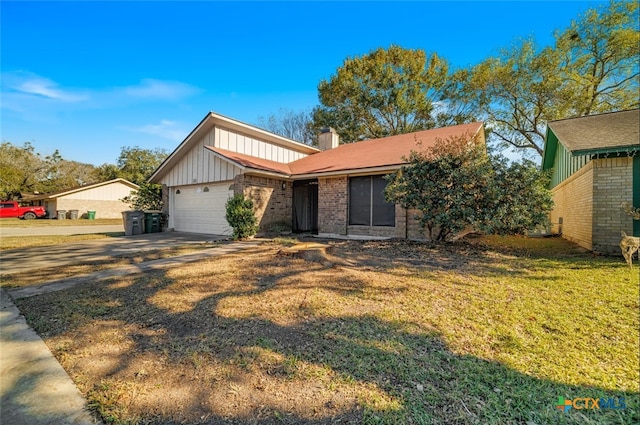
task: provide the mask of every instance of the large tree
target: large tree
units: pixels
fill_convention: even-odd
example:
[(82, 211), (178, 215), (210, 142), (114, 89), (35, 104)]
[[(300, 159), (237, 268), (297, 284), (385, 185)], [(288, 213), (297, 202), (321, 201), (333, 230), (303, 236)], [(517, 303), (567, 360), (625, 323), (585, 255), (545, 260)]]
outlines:
[(277, 114), (271, 114), (266, 117), (262, 116), (258, 117), (258, 126), (274, 133), (293, 140), (310, 145), (317, 144), (317, 138), (312, 129), (312, 115), (307, 111), (295, 111), (285, 108), (281, 108)]
[(14, 145), (10, 142), (3, 142), (0, 146), (0, 198), (19, 198), (21, 193), (47, 193), (71, 188), (86, 184), (95, 182), (92, 165), (72, 161), (64, 160), (57, 150), (52, 154), (45, 156), (35, 151), (34, 147), (29, 141), (20, 146)]
[(486, 121), (492, 140), (503, 146), (509, 146), (525, 150), (530, 149), (542, 155), (547, 120), (564, 115), (567, 97), (562, 78), (557, 71), (560, 60), (557, 54), (549, 47), (538, 53), (535, 44), (532, 40), (526, 40), (502, 51), (499, 56), (490, 58), (468, 70), (458, 70), (453, 77), (457, 84), (449, 86), (450, 96), (467, 103)]
[(448, 78), (448, 65), (446, 61), (435, 54), (428, 55), (422, 50), (405, 49), (397, 46), (391, 46), (387, 49), (379, 48), (360, 57), (347, 58), (342, 65), (330, 79), (321, 81), (318, 88), (321, 105), (314, 109), (313, 114), (314, 127), (316, 131), (322, 127), (334, 127), (340, 135), (341, 141), (347, 143), (372, 138), (377, 138), (432, 128), (435, 126), (436, 104), (442, 100), (442, 92)]
[[(145, 182), (168, 155), (167, 151), (159, 148), (153, 149), (143, 149), (137, 146), (133, 147), (126, 146), (121, 148), (121, 153), (117, 161), (118, 171), (117, 176), (125, 179), (139, 185)], [(108, 166), (102, 167), (107, 171), (112, 168)]]
[(630, 1), (613, 1), (599, 9), (590, 9), (578, 20), (572, 22), (569, 28), (556, 34), (556, 49), (562, 60), (561, 74), (567, 83), (567, 91), (572, 94), (571, 101), (571, 112), (575, 115), (582, 115), (637, 108), (640, 102), (639, 92), (640, 88), (639, 70), (640, 64), (640, 24), (639, 7), (640, 3), (636, 0)]
[(472, 106), (476, 114), (486, 120), (493, 141), (500, 145), (542, 155), (546, 124), (550, 120), (634, 108), (638, 107), (640, 36), (638, 28), (638, 2), (613, 1), (607, 6), (589, 10), (568, 28), (555, 34), (556, 44), (540, 50), (532, 39), (521, 41), (470, 69), (457, 71), (453, 79), (456, 84), (450, 86), (449, 95)]

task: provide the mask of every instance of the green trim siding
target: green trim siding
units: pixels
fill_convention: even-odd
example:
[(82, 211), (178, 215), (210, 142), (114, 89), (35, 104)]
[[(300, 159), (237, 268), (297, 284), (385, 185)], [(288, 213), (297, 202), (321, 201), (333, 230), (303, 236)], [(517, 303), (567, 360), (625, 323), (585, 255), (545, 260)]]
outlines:
[(568, 178), (588, 163), (591, 159), (591, 155), (583, 155), (575, 156), (562, 145), (562, 143), (557, 143), (556, 152), (553, 167), (553, 172), (551, 180), (550, 189), (558, 185)]
[[(632, 203), (634, 208), (640, 208), (640, 155), (636, 155), (633, 157), (632, 174), (633, 174), (632, 178), (633, 184), (632, 188), (633, 192)], [(634, 236), (640, 236), (640, 220), (633, 220), (633, 232)]]

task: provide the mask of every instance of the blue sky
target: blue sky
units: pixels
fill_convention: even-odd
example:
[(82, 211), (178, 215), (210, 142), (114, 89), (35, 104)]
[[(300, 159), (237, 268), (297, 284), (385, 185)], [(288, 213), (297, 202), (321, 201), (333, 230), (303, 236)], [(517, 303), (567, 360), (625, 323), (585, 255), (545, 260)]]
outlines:
[(1, 30), (0, 139), (19, 145), (29, 140), (43, 156), (57, 149), (65, 159), (94, 164), (115, 163), (123, 145), (173, 150), (210, 110), (252, 124), (282, 108), (307, 111), (317, 104), (317, 83), (329, 78), (348, 56), (359, 56), (377, 48), (392, 44), (438, 53), (456, 67), (473, 65), (521, 37), (534, 36), (540, 45), (551, 44), (553, 31), (564, 28), (582, 12), (603, 2), (571, 1), (548, 1), (350, 2), (172, 2), (164, 1), (104, 2), (1, 1), (0, 8)]

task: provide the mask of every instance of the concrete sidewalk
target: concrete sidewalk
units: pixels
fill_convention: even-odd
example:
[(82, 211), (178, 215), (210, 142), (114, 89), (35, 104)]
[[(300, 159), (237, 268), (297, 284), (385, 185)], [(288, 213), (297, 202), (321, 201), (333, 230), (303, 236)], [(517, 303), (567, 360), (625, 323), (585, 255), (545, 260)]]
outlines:
[(27, 324), (24, 318), (4, 290), (0, 289), (0, 419), (3, 424), (26, 425), (39, 425), (70, 424), (85, 425), (98, 423), (85, 408), (85, 400), (62, 367), (53, 356), (44, 342)]
[(165, 259), (155, 260), (122, 269), (107, 270), (27, 288), (17, 288), (9, 290), (11, 297), (0, 287), (0, 420), (1, 424), (26, 425), (46, 425), (63, 424), (86, 425), (99, 423), (86, 409), (86, 403), (79, 391), (43, 341), (28, 325), (11, 299), (17, 299), (65, 289), (88, 281), (93, 282), (116, 276), (169, 268), (185, 263), (235, 252), (259, 245), (261, 240), (225, 244), (201, 251)]

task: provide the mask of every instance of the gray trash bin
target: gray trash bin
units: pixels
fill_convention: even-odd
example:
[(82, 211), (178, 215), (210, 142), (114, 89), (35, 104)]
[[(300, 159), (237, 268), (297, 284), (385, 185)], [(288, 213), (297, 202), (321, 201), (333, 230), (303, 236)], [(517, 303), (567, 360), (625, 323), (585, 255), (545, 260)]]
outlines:
[(79, 210), (70, 210), (69, 213), (69, 219), (74, 220), (78, 219), (78, 216)]
[(128, 236), (136, 235), (144, 233), (144, 211), (131, 210), (122, 212), (125, 232), (125, 235)]
[(57, 210), (57, 218), (58, 220), (62, 220), (66, 219), (66, 210)]

